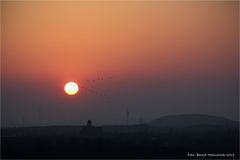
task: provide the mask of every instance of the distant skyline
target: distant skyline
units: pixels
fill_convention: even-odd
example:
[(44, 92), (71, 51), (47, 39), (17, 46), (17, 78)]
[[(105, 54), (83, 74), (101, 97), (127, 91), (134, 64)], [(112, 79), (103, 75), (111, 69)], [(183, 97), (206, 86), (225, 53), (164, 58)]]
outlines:
[[(239, 2), (235, 1), (227, 2), (167, 2), (162, 1), (142, 2), (90, 2), (84, 1), (60, 2), (54, 1), (30, 2), (24, 1), (18, 2), (2, 1), (1, 6), (1, 49), (1, 83), (1, 108), (2, 126), (21, 126), (23, 119), (26, 126), (45, 125), (84, 125), (88, 119), (92, 119), (93, 125), (126, 124), (126, 114), (129, 110), (129, 124), (138, 123), (141, 116), (146, 122), (166, 115), (179, 114), (203, 114), (220, 116), (238, 121), (239, 112)], [(69, 81), (79, 82), (79, 93), (74, 96), (67, 96), (64, 91), (64, 85)], [(87, 89), (94, 91), (90, 93)], [(96, 80), (103, 77), (103, 80)]]

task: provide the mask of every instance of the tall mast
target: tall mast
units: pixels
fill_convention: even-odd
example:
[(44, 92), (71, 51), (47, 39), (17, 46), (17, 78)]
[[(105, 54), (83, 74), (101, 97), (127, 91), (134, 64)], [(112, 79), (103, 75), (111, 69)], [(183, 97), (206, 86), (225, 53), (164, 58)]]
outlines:
[(129, 120), (129, 112), (127, 108), (126, 115), (126, 123), (128, 126)]

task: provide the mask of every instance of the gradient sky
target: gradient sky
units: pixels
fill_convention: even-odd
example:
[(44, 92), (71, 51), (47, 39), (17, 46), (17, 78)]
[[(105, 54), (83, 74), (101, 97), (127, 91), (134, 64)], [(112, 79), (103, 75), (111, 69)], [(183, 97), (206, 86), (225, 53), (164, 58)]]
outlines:
[[(2, 57), (1, 61), (2, 67), (1, 73), (2, 85), (2, 101), (1, 109), (3, 126), (21, 126), (24, 116), (24, 123), (29, 126), (36, 125), (84, 124), (88, 119), (92, 119), (94, 124), (126, 124), (126, 109), (130, 112), (130, 123), (138, 123), (139, 116), (148, 121), (165, 115), (195, 113), (223, 116), (232, 119), (238, 119), (239, 110), (238, 97), (238, 63), (239, 9), (238, 2), (121, 2), (28, 2), (1, 2)], [(63, 89), (65, 83), (70, 80), (78, 81), (81, 87), (85, 87), (111, 97), (107, 99), (81, 88), (79, 94), (75, 96), (67, 96)], [(104, 77), (103, 81), (92, 82), (92, 80)]]

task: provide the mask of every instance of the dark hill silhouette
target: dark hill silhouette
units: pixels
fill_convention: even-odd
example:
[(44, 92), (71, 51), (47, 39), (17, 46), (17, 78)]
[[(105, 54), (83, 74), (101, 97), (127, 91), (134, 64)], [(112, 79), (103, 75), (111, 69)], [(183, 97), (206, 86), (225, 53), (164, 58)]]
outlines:
[(158, 119), (152, 121), (148, 123), (150, 126), (161, 127), (181, 127), (198, 126), (222, 126), (220, 127), (229, 126), (236, 126), (237, 124), (237, 122), (224, 118), (216, 116), (203, 115), (199, 114), (186, 114), (182, 115), (177, 115), (165, 116)]
[(239, 126), (239, 122), (227, 119), (222, 117), (205, 115), (197, 114), (187, 114), (185, 115), (176, 115), (166, 116), (153, 120), (148, 123), (148, 130), (152, 132), (168, 133), (172, 132), (184, 134), (183, 133), (192, 133), (200, 134), (214, 132), (226, 132), (238, 130)]
[(141, 158), (174, 159), (178, 158), (185, 159), (199, 158), (200, 157), (189, 157), (188, 153), (226, 154), (232, 154), (232, 156), (215, 157), (210, 155), (200, 158), (215, 159), (239, 159), (239, 122), (234, 121), (219, 117), (205, 115), (193, 114), (191, 115), (177, 115), (161, 117), (146, 124), (134, 125), (122, 125), (100, 126), (89, 125), (87, 126), (58, 126), (36, 127), (12, 128), (2, 128), (1, 140), (1, 158), (8, 158), (13, 159), (20, 158), (25, 159), (27, 158), (40, 159), (56, 158), (54, 159), (87, 158), (133, 158), (137, 159)]

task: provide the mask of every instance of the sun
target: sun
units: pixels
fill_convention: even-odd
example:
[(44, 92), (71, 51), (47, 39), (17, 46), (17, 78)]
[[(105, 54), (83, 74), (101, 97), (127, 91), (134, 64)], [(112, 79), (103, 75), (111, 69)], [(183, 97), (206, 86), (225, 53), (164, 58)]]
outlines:
[(64, 89), (65, 93), (69, 95), (74, 95), (78, 93), (79, 88), (77, 84), (78, 83), (73, 82), (69, 82), (65, 84)]

